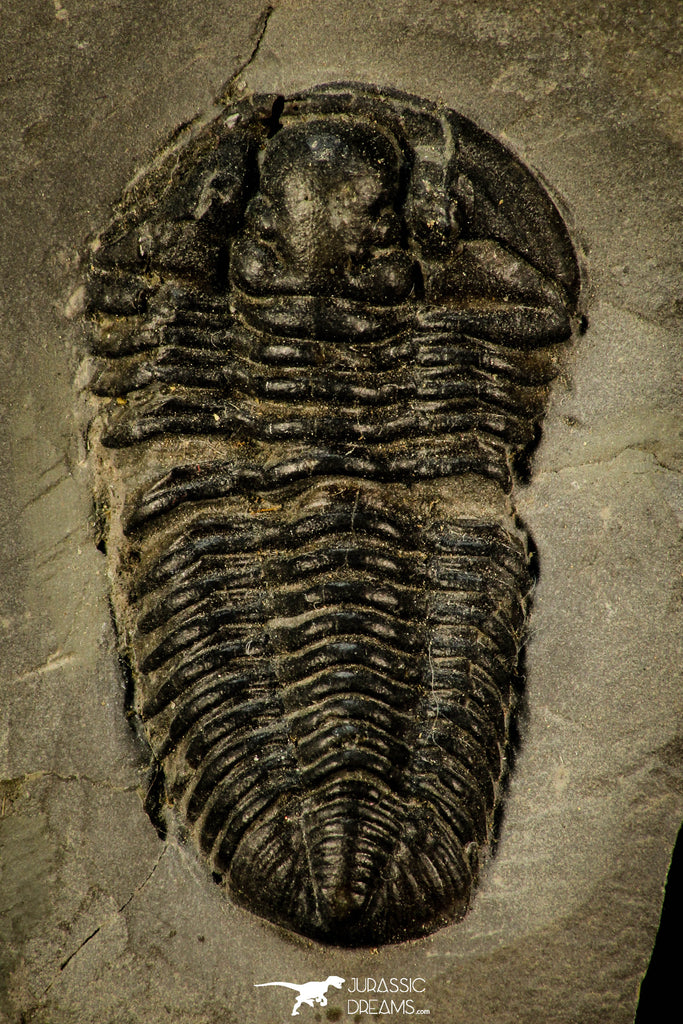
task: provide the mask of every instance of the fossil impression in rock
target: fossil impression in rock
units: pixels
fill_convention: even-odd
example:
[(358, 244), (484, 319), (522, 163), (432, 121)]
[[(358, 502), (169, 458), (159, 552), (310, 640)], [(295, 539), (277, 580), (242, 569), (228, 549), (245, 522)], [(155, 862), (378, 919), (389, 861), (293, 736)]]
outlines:
[(527, 535), (515, 515), (512, 486), (537, 437), (560, 353), (570, 338), (580, 282), (575, 255), (561, 216), (538, 181), (500, 144), (457, 113), (401, 93), (342, 83), (287, 97), (254, 95), (185, 128), (129, 187), (110, 224), (92, 246), (86, 286), (88, 439), (100, 543), (106, 553), (120, 654), (130, 673), (134, 713), (159, 769), (155, 813), (197, 848), (232, 899), (265, 918), (323, 942), (349, 946), (395, 942), (427, 933), (465, 914), (491, 839), (504, 785), (532, 576)]

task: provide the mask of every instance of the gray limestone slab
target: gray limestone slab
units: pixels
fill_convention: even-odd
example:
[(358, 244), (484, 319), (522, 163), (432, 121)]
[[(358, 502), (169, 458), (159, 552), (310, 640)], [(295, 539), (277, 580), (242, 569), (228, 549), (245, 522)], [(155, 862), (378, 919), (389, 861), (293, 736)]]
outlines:
[[(682, 574), (680, 537), (683, 514), (680, 287), (681, 167), (681, 38), (679, 5), (673, 1), (620, 4), (421, 0), (274, 0), (273, 4), (211, 0), (196, 6), (174, 2), (21, 0), (6, 20), (2, 54), (0, 272), (2, 298), (0, 632), (3, 657), (0, 710), (0, 1020), (41, 1024), (273, 1024), (290, 1018), (292, 1002), (286, 989), (253, 987), (269, 980), (307, 981), (340, 974), (347, 982), (324, 1009), (301, 1008), (301, 1021), (397, 1021), (410, 1013), (356, 1012), (353, 979), (423, 978), (412, 1000), (436, 1024), (625, 1024), (632, 1021), (655, 935), (670, 855), (683, 814)], [(543, 177), (568, 220), (584, 265), (588, 332), (577, 340), (554, 394), (530, 483), (518, 491), (517, 506), (538, 547), (540, 570), (526, 655), (527, 689), (520, 744), (498, 847), (466, 919), (417, 942), (374, 950), (335, 950), (284, 932), (227, 903), (190, 851), (159, 839), (142, 806), (149, 773), (145, 752), (125, 719), (123, 683), (114, 648), (102, 558), (92, 543), (89, 485), (74, 417), (72, 329), (65, 314), (85, 239), (103, 225), (123, 186), (180, 124), (208, 107), (219, 92), (289, 91), (336, 79), (374, 82), (445, 102), (497, 136)]]

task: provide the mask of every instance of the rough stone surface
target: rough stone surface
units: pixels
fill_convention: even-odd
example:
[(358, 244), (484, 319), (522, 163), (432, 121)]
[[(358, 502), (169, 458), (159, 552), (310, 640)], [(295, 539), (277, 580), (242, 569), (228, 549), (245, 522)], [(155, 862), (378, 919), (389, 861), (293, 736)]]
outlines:
[[(575, 0), (551, 7), (522, 3), (367, 2), (312, 0), (264, 5), (227, 2), (99, 5), (23, 0), (8, 27), (2, 62), (3, 244), (0, 248), (3, 320), (1, 560), (3, 675), (0, 715), (0, 1019), (58, 1024), (254, 1021), (288, 1020), (292, 1004), (286, 989), (252, 987), (262, 981), (421, 976), (427, 981), (420, 1003), (437, 1024), (630, 1023), (656, 931), (665, 876), (683, 810), (680, 532), (683, 509), (678, 272), (680, 225), (680, 28), (676, 3), (603, 5)], [(375, 82), (445, 102), (509, 144), (550, 183), (586, 253), (589, 325), (554, 396), (531, 483), (517, 504), (538, 546), (541, 572), (527, 653), (527, 713), (500, 841), (468, 918), (423, 940), (377, 951), (337, 951), (292, 936), (227, 903), (185, 850), (160, 842), (141, 805), (147, 772), (145, 751), (126, 725), (100, 555), (92, 548), (88, 488), (74, 426), (70, 330), (63, 317), (84, 238), (103, 223), (126, 182), (176, 126), (205, 107), (234, 75), (233, 90), (290, 91), (341, 78)], [(351, 996), (331, 990), (327, 1008), (301, 1008), (301, 1020), (345, 1020)], [(400, 1015), (364, 1014), (358, 1020), (398, 1020)]]

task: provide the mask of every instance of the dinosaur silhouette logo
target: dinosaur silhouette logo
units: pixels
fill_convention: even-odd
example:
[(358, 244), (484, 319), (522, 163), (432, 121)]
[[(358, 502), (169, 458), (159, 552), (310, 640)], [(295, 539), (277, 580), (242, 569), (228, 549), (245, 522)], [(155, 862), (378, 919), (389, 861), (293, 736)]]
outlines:
[(253, 987), (282, 986), (298, 992), (292, 1012), (292, 1016), (298, 1015), (300, 1007), (305, 1004), (313, 1008), (317, 1004), (323, 1007), (327, 1005), (326, 992), (331, 987), (341, 989), (345, 979), (338, 976), (329, 976), (325, 981), (313, 981), (301, 985), (285, 982), (273, 982), (257, 984)]

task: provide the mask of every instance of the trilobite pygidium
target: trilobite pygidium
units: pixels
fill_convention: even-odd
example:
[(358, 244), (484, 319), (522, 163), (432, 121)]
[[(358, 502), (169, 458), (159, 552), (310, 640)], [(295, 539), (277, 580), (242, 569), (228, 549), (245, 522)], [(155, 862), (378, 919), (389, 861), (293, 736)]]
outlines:
[(322, 87), (290, 98), (254, 96), (184, 130), (128, 190), (112, 221), (94, 244), (87, 282), (89, 445), (119, 644), (133, 684), (135, 712), (162, 774), (161, 814), (191, 837), (235, 900), (270, 920), (325, 942), (353, 945), (398, 941), (428, 932), (464, 914), (491, 834), (505, 770), (517, 666), (531, 584), (527, 541), (509, 497), (516, 465), (533, 444), (575, 309), (579, 279), (574, 252), (557, 210), (533, 176), (502, 146), (456, 113), (405, 95), (346, 85)]

